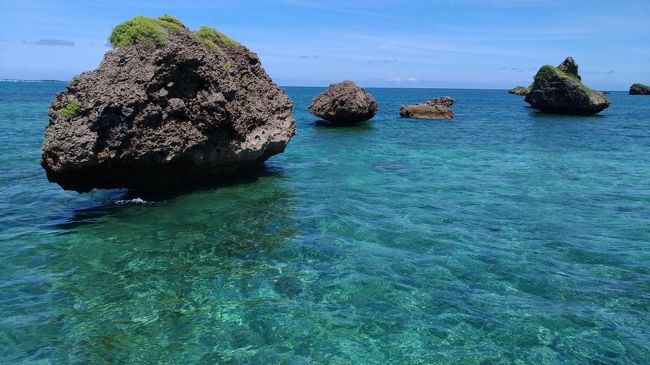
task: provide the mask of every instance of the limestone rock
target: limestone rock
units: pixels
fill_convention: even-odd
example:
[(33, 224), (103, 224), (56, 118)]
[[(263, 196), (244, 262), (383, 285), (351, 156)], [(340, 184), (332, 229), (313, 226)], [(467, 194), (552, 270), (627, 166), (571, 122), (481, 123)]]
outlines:
[(631, 86), (629, 91), (629, 95), (650, 95), (650, 86), (639, 83), (636, 83)]
[(432, 99), (426, 102), (413, 105), (404, 105), (400, 107), (400, 117), (405, 118), (434, 119), (453, 119), (455, 116), (453, 112), (449, 107), (455, 103), (455, 99), (446, 96), (444, 97)]
[[(45, 133), (41, 162), (49, 180), (68, 190), (87, 192), (95, 188), (137, 188), (172, 185), (220, 178), (259, 164), (275, 154), (281, 153), (295, 132), (291, 100), (266, 74), (256, 54), (216, 30), (205, 27), (193, 33), (175, 18), (166, 16), (157, 19), (137, 17), (116, 27), (110, 38), (115, 48), (106, 53), (98, 69), (77, 75), (52, 103), (49, 112), (51, 119)], [(147, 26), (148, 31), (141, 34), (132, 32), (138, 26)]]
[[(611, 105), (609, 99), (601, 92), (591, 89), (583, 84), (577, 74), (577, 66), (572, 58), (568, 58), (560, 66), (562, 69), (548, 65), (542, 66), (535, 76), (532, 88), (524, 100), (533, 107), (545, 113), (583, 115), (592, 115), (598, 113)], [(563, 68), (568, 72), (561, 71)]]
[(374, 117), (378, 109), (378, 105), (374, 97), (362, 88), (358, 86), (352, 81), (347, 80), (337, 84), (332, 84), (324, 91), (315, 97), (312, 101), (309, 108), (311, 113), (323, 119), (336, 124), (353, 124), (369, 120)]
[(526, 96), (529, 92), (529, 88), (522, 86), (518, 86), (514, 88), (509, 90), (508, 92), (511, 94), (522, 96)]

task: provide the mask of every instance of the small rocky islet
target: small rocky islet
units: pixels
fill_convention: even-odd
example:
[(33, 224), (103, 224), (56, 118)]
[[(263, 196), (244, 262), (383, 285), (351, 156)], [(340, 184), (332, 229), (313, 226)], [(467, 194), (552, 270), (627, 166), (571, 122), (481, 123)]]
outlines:
[(513, 88), (509, 90), (508, 89), (508, 93), (520, 96), (527, 96), (530, 91), (531, 90), (527, 87), (521, 86), (517, 86)]
[(311, 113), (318, 117), (337, 125), (350, 125), (360, 123), (372, 119), (375, 115), (378, 108), (378, 104), (375, 98), (364, 89), (358, 86), (353, 81), (347, 80), (340, 83), (331, 84), (326, 90), (314, 97), (310, 104), (309, 109)]
[(292, 111), (292, 102), (286, 93), (272, 81), (263, 68), (257, 55), (213, 28), (203, 27), (193, 32), (176, 18), (167, 15), (156, 19), (140, 16), (116, 26), (109, 37), (114, 49), (106, 53), (98, 69), (75, 76), (49, 107), (50, 122), (45, 132), (41, 163), (49, 180), (68, 190), (87, 192), (97, 188), (141, 188), (181, 184), (223, 177), (260, 164), (273, 155), (283, 152), (296, 129)]
[(629, 95), (650, 95), (650, 86), (643, 84), (639, 83), (635, 83), (630, 87), (629, 91)]
[(534, 77), (534, 82), (525, 99), (532, 107), (546, 113), (556, 114), (589, 115), (597, 114), (611, 105), (609, 99), (601, 92), (592, 89), (583, 84), (578, 71), (578, 66), (573, 58), (568, 57), (557, 67), (546, 65), (542, 66)]
[[(49, 180), (68, 190), (87, 192), (97, 188), (145, 188), (182, 184), (222, 178), (261, 164), (272, 155), (282, 153), (297, 129), (292, 113), (292, 102), (284, 91), (274, 83), (265, 71), (255, 53), (213, 28), (204, 27), (192, 32), (174, 16), (166, 15), (159, 18), (136, 17), (115, 27), (109, 39), (114, 48), (106, 54), (98, 69), (75, 76), (49, 107), (50, 122), (45, 132), (41, 163)], [(546, 65), (541, 67), (530, 87), (518, 86), (508, 92), (523, 96), (532, 107), (547, 113), (590, 115), (600, 112), (611, 104), (604, 94), (586, 87), (582, 82), (575, 59), (569, 57), (557, 67)], [(311, 113), (336, 125), (352, 125), (372, 119), (378, 111), (378, 103), (373, 96), (349, 79), (330, 86), (311, 100), (309, 108)], [(399, 113), (402, 118), (452, 119), (456, 116), (450, 107), (456, 102), (452, 97), (441, 97), (413, 105), (401, 105)], [(648, 94), (650, 89), (647, 85), (634, 84), (629, 94)]]

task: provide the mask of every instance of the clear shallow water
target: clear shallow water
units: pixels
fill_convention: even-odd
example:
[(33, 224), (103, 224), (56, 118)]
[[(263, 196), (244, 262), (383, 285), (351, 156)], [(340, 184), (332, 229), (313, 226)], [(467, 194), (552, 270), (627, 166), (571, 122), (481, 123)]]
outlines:
[[(287, 88), (295, 103), (298, 132), (284, 154), (270, 159), (261, 173), (233, 183), (176, 192), (101, 191), (83, 195), (66, 192), (47, 182), (38, 162), (49, 102), (64, 84), (0, 84), (0, 359), (2, 363), (127, 363), (341, 364), (354, 363), (435, 364), (647, 364), (650, 358), (650, 98), (610, 93), (614, 105), (597, 117), (582, 118), (541, 115), (526, 107), (521, 98), (500, 91), (372, 89), (382, 110), (371, 123), (346, 129), (318, 126), (307, 111), (308, 102), (320, 89)], [(457, 97), (455, 121), (415, 121), (396, 118), (399, 105), (443, 95)]]

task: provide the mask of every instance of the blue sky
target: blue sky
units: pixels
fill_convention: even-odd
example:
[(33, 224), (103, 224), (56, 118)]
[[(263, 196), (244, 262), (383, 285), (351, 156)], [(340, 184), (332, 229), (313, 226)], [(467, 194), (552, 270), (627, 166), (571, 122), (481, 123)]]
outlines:
[(158, 0), (136, 1), (0, 0), (0, 78), (69, 80), (74, 75), (97, 67), (108, 48), (105, 41), (113, 26), (136, 15), (159, 16), (166, 13), (174, 14), (194, 30), (204, 24), (218, 28), (258, 53), (269, 74), (281, 85), (321, 86), (344, 79), (353, 79), (363, 86), (398, 87), (508, 88), (517, 84), (527, 85), (541, 64), (558, 64), (569, 54), (578, 62), (584, 82), (595, 88), (625, 90), (634, 82), (650, 83), (650, 0), (458, 0), (401, 1), (391, 0), (326, 0), (174, 1)]

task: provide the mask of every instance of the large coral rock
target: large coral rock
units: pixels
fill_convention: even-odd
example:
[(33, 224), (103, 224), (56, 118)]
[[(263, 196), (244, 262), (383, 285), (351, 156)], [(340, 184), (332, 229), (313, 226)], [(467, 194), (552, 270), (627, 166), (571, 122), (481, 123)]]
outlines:
[(455, 103), (455, 99), (446, 96), (444, 97), (436, 98), (425, 102), (413, 105), (404, 105), (400, 107), (400, 117), (405, 118), (436, 119), (453, 119), (455, 116), (453, 112), (449, 107)]
[(525, 99), (532, 107), (546, 113), (583, 115), (592, 115), (598, 113), (611, 105), (609, 99), (601, 92), (589, 88), (583, 84), (577, 74), (577, 66), (572, 58), (568, 58), (559, 67), (555, 67), (548, 65), (542, 66), (536, 75), (531, 90)]
[(310, 104), (310, 112), (319, 117), (336, 124), (353, 124), (369, 120), (374, 117), (378, 108), (378, 104), (374, 97), (362, 88), (358, 86), (352, 81), (347, 80), (337, 84), (332, 84), (323, 92), (315, 97)]
[[(51, 120), (45, 134), (41, 163), (50, 181), (58, 183), (65, 189), (86, 192), (96, 188), (135, 188), (181, 184), (197, 181), (217, 179), (259, 164), (275, 154), (281, 153), (295, 132), (295, 122), (292, 116), (292, 103), (284, 91), (274, 84), (262, 67), (256, 54), (215, 30), (205, 27), (193, 33), (174, 18), (167, 16), (157, 19), (138, 17), (115, 28), (111, 40), (116, 48), (107, 53), (97, 70), (76, 76), (53, 102), (49, 110)], [(134, 37), (128, 22), (143, 22), (150, 30)]]

